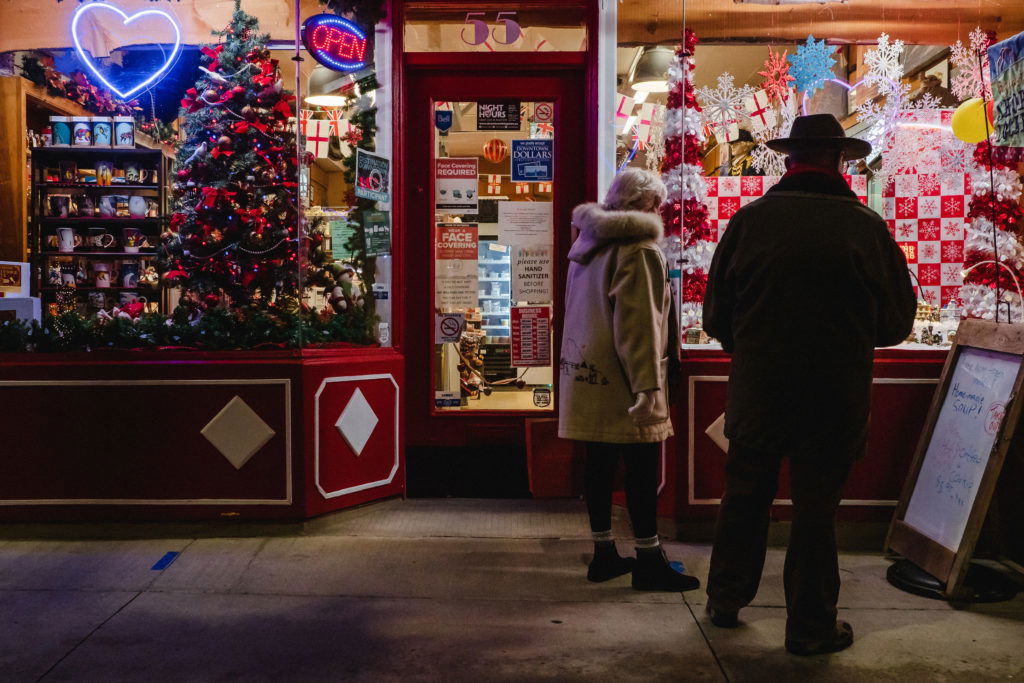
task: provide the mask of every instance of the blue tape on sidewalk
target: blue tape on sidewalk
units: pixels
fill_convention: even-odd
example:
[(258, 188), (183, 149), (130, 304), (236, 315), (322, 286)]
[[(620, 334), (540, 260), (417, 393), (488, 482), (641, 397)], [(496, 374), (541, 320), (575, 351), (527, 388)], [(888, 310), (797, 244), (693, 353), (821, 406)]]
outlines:
[(167, 553), (151, 567), (151, 570), (161, 571), (165, 569), (176, 559), (179, 554), (179, 552), (172, 551)]

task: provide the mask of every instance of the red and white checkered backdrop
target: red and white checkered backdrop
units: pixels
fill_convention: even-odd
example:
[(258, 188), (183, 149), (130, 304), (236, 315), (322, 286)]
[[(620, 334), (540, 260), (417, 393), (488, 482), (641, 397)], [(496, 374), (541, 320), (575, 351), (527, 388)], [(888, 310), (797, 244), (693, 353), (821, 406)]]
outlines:
[[(707, 205), (712, 226), (717, 226), (718, 230), (713, 239), (717, 242), (727, 227), (729, 220), (740, 208), (763, 196), (765, 192), (779, 182), (782, 176), (723, 176), (706, 178), (708, 189)], [(845, 176), (854, 191), (863, 202), (867, 204), (867, 180), (865, 176)]]
[(966, 174), (946, 175), (921, 173), (900, 175), (883, 192), (884, 216), (891, 232), (906, 255), (910, 269), (918, 278), (922, 298), (933, 305), (943, 305), (958, 298), (963, 279), (965, 216), (971, 200), (970, 176)]
[[(970, 176), (965, 174), (945, 175), (938, 173), (912, 173), (898, 176), (883, 193), (883, 215), (894, 237), (907, 257), (908, 265), (920, 282), (923, 298), (933, 305), (942, 305), (959, 296), (959, 289), (963, 284), (961, 272), (963, 268), (965, 215), (971, 199)], [(740, 208), (760, 197), (781, 179), (777, 176), (744, 176), (740, 177), (707, 177), (708, 195), (707, 204), (712, 225), (717, 227), (715, 241), (721, 238), (731, 218)], [(862, 202), (867, 203), (867, 176), (845, 176)]]

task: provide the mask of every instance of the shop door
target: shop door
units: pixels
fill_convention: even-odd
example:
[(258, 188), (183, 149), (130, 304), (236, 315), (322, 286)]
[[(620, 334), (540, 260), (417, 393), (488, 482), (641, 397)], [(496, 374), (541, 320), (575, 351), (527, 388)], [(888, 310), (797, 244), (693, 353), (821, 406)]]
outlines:
[[(556, 418), (560, 326), (572, 207), (584, 200), (588, 185), (587, 122), (584, 99), (585, 73), (581, 65), (527, 71), (410, 69), (405, 107), (405, 234), (406, 294), (404, 346), (408, 358), (406, 409), (410, 458), (417, 447), (432, 450), (431, 458), (460, 453), (487, 471), (487, 457), (519, 459), (525, 467), (525, 427), (527, 418)], [(494, 462), (495, 477), (511, 464)]]

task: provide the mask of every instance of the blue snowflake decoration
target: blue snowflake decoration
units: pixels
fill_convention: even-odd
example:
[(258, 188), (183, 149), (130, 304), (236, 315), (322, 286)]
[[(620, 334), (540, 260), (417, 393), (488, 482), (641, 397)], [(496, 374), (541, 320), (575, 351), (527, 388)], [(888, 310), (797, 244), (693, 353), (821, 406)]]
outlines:
[(804, 92), (809, 96), (824, 85), (825, 81), (834, 77), (832, 69), (837, 62), (832, 56), (833, 50), (826, 45), (824, 40), (816, 41), (811, 34), (805, 44), (799, 46), (796, 54), (786, 56), (791, 65), (789, 72), (795, 79), (795, 85), (798, 91)]

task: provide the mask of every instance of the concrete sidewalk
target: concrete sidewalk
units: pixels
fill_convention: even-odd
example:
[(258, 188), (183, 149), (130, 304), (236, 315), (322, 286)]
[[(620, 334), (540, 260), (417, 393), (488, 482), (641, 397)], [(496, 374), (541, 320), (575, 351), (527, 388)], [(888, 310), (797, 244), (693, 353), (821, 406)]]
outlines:
[[(782, 648), (785, 611), (781, 585), (782, 550), (771, 550), (758, 600), (740, 615), (745, 623), (739, 630), (716, 630), (703, 615), (704, 593), (654, 594), (631, 591), (628, 576), (598, 586), (584, 581), (590, 547), (583, 505), (577, 501), (418, 500), (384, 502), (260, 536), (218, 537), (205, 528), (187, 537), (167, 538), (163, 527), (104, 526), (101, 540), (36, 540), (11, 538), (24, 529), (0, 528), (0, 681), (434, 681), (659, 680), (682, 681), (967, 681), (1012, 680), (1024, 677), (1024, 600), (961, 609), (903, 593), (885, 583), (886, 560), (877, 554), (844, 554), (841, 617), (853, 623), (857, 641), (848, 651), (804, 660), (787, 655)], [(669, 542), (667, 552), (705, 580), (709, 547)], [(168, 552), (180, 553), (164, 569), (153, 569)], [(616, 520), (618, 537), (629, 538), (625, 523)], [(149, 538), (117, 539), (125, 531)]]

